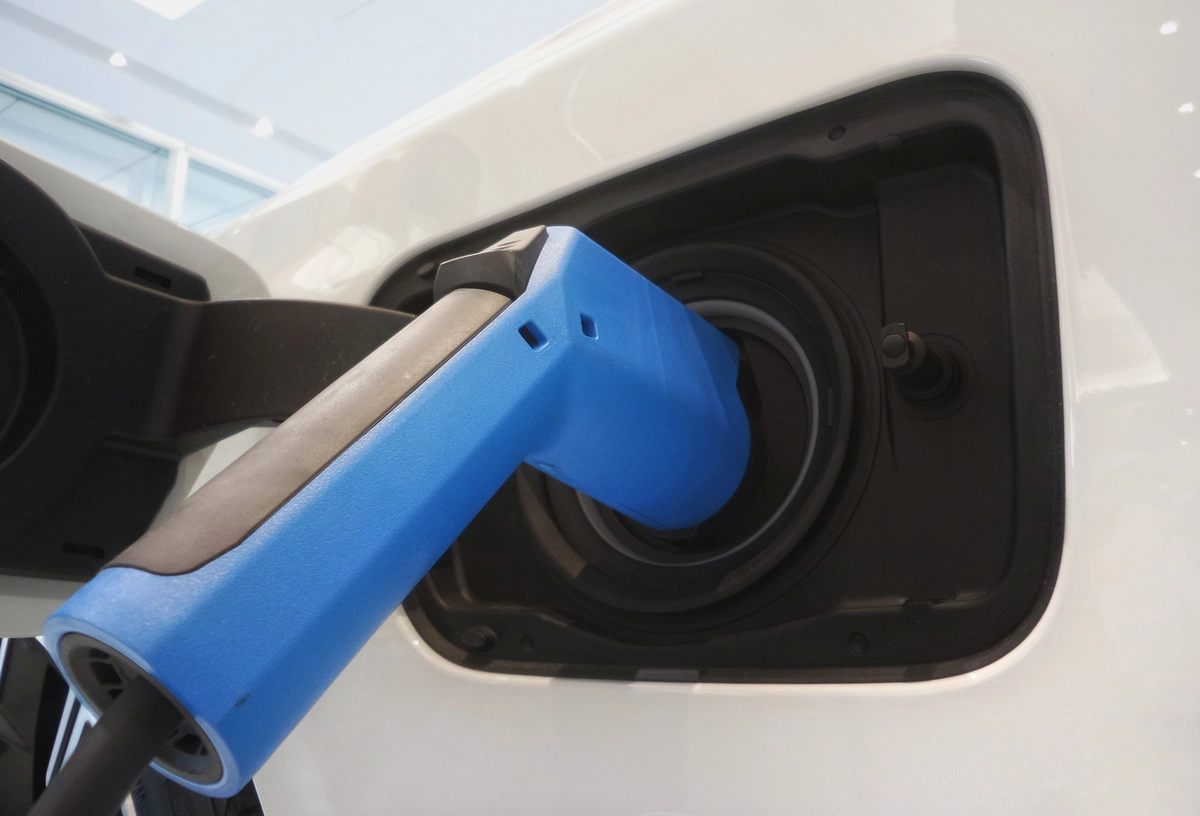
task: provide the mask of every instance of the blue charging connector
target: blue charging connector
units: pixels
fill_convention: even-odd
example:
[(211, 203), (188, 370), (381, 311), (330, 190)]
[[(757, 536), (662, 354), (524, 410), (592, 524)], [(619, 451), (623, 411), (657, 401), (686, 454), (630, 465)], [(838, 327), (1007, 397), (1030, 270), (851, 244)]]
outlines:
[(435, 305), (208, 484), (69, 599), (45, 624), (46, 645), (75, 689), (99, 713), (138, 677), (147, 679), (177, 707), (184, 721), (154, 757), (157, 769), (192, 789), (213, 796), (231, 796), (246, 783), (367, 640), (522, 461), (649, 526), (677, 529), (698, 523), (719, 509), (738, 488), (749, 454), (749, 429), (736, 387), (739, 351), (732, 341), (573, 228), (558, 227), (520, 232), (487, 251), (443, 265)]

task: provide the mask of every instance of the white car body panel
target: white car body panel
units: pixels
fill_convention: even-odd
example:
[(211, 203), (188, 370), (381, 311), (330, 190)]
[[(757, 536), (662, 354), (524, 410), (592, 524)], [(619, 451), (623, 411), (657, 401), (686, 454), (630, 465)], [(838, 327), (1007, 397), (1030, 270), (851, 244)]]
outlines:
[(423, 248), (716, 138), (901, 77), (942, 70), (980, 71), (1007, 83), (1027, 102), (1040, 133), (1049, 185), (1062, 338), (1066, 441), (1066, 535), (1055, 593), (1032, 634), (997, 662), (967, 675), (908, 684), (756, 685), (630, 683), (503, 676), (462, 669), (431, 653), (400, 611), (378, 632), (255, 779), (268, 814), (340, 816), (399, 813), (596, 814), (939, 813), (1200, 812), (1200, 642), (1188, 628), (1200, 615), (1200, 432), (1200, 283), (1200, 139), (1200, 115), (1179, 110), (1200, 95), (1200, 5), (951, 1), (917, 3), (677, 0), (616, 3), (337, 159), (222, 233), (218, 240), (263, 275), (272, 295), (366, 302), (391, 271)]
[(1066, 537), (1058, 582), (1048, 609), (1030, 637), (999, 661), (970, 675), (910, 684), (789, 686), (625, 683), (496, 676), (453, 667), (423, 645), (401, 612), (376, 635), (262, 771), (257, 786), (269, 812), (295, 814), (473, 813), (521, 814), (1012, 813), (1200, 812), (1200, 642), (1184, 628), (1200, 616), (1200, 470), (1198, 466), (1200, 204), (1200, 121), (1177, 110), (1200, 91), (1200, 7), (1106, 3), (874, 2), (847, 4), (715, 0), (611, 5), (575, 30), (512, 61), (454, 97), (342, 157), (225, 234), (223, 242), (262, 272), (274, 294), (366, 301), (392, 269), (424, 247), (701, 143), (899, 77), (939, 70), (970, 70), (997, 76), (1025, 98), (1042, 137), (1052, 207), (1063, 351), (1067, 456)]

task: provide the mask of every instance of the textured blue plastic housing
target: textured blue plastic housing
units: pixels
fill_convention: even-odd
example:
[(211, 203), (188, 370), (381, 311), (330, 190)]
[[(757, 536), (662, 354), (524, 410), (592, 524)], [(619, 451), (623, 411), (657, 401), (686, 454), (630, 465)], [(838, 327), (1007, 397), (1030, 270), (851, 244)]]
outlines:
[(58, 660), (60, 638), (74, 631), (93, 637), (139, 665), (186, 707), (217, 749), (224, 775), (213, 785), (179, 782), (210, 796), (230, 796), (245, 784), (373, 633), (523, 460), (647, 525), (681, 528), (706, 519), (729, 499), (742, 477), (749, 451), (749, 428), (736, 388), (738, 349), (732, 341), (574, 229), (551, 228), (527, 290), (414, 391), (232, 550), (187, 575), (158, 575), (123, 566), (104, 570), (52, 615), (44, 628), (48, 648)]

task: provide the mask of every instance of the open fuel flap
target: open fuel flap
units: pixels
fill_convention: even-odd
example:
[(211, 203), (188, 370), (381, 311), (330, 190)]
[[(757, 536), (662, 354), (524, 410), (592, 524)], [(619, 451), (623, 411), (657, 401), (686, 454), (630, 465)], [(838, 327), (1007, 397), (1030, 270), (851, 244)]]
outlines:
[(438, 261), (480, 248), (513, 229), (544, 222), (576, 225), (735, 339), (743, 350), (740, 390), (753, 426), (751, 464), (735, 498), (717, 515), (692, 529), (652, 531), (534, 470), (522, 467), (410, 596), (405, 608), (424, 640), (448, 660), (480, 670), (544, 675), (733, 682), (914, 681), (968, 671), (1005, 654), (1033, 628), (1052, 591), (1062, 539), (1064, 459), (1057, 309), (1044, 173), (1038, 137), (1025, 106), (1009, 89), (988, 77), (943, 73), (894, 83), (741, 133), (595, 186), (428, 251), (401, 267), (376, 295), (376, 305), (420, 311)]

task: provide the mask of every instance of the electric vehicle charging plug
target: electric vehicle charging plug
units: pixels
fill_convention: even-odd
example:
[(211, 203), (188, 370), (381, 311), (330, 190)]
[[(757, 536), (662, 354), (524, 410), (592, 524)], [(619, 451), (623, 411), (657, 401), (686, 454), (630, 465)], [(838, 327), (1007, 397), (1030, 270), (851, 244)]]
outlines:
[(242, 787), (522, 460), (646, 525), (666, 529), (693, 526), (718, 510), (734, 493), (746, 468), (750, 429), (736, 388), (739, 348), (719, 331), (574, 229), (559, 227), (519, 232), (482, 253), (445, 263), (436, 281), (439, 298), (430, 309), (313, 400), (111, 563), (46, 621), (44, 641), (73, 688), (98, 713), (149, 682), (178, 713), (182, 723), (153, 752), (158, 770), (207, 796), (230, 796)]

